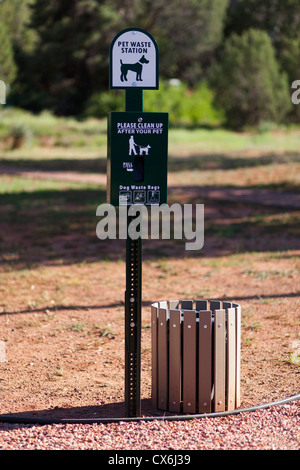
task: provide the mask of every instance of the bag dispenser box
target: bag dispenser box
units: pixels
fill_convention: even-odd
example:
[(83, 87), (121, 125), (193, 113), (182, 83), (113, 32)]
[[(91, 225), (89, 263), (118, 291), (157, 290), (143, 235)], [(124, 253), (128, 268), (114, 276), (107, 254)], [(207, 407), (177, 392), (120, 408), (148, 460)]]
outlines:
[(108, 149), (107, 172), (107, 202), (116, 207), (123, 205), (129, 206), (133, 204), (147, 205), (160, 205), (167, 202), (168, 143), (168, 113), (144, 112), (110, 112), (108, 118)]

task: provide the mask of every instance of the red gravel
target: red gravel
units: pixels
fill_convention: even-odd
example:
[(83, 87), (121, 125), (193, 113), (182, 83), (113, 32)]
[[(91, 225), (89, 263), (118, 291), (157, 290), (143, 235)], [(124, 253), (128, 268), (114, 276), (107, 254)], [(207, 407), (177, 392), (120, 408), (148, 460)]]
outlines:
[(148, 421), (87, 424), (56, 424), (46, 425), (0, 424), (0, 450), (186, 450), (299, 450), (300, 446), (299, 416), (300, 412), (300, 401), (293, 401), (287, 404), (272, 406), (268, 408), (224, 417), (204, 418), (180, 421)]

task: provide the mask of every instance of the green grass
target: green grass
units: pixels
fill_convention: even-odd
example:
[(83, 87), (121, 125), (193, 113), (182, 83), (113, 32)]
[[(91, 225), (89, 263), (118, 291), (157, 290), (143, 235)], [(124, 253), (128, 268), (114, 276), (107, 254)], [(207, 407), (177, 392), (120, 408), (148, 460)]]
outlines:
[(195, 152), (217, 152), (222, 153), (242, 151), (278, 152), (299, 152), (300, 144), (300, 131), (296, 128), (279, 128), (276, 130), (265, 132), (260, 132), (256, 131), (240, 133), (222, 129), (171, 129), (169, 137), (171, 154), (181, 153), (184, 151)]
[[(81, 121), (71, 118), (62, 118), (54, 116), (46, 110), (38, 115), (34, 115), (26, 111), (18, 109), (7, 108), (1, 111), (0, 132), (0, 140), (7, 140), (12, 134), (15, 126), (22, 126), (29, 131), (30, 138), (25, 143), (27, 149), (31, 149), (42, 143), (54, 148), (61, 147), (67, 150), (71, 148), (79, 150), (85, 149), (93, 150), (106, 148), (106, 120), (88, 119)], [(15, 152), (19, 153), (19, 148)]]
[[(123, 244), (100, 243), (95, 232), (97, 223), (96, 208), (107, 199), (105, 184), (92, 184), (64, 179), (64, 171), (72, 171), (78, 174), (91, 173), (95, 175), (106, 173), (106, 120), (90, 119), (82, 122), (69, 118), (58, 118), (47, 112), (35, 116), (24, 111), (8, 109), (0, 111), (0, 166), (14, 168), (15, 174), (2, 172), (0, 179), (0, 217), (6, 229), (0, 232), (1, 254), (0, 259), (7, 263), (17, 263), (25, 260), (60, 259), (80, 262), (88, 258), (119, 259), (124, 249)], [(171, 128), (169, 134), (169, 172), (172, 182), (169, 192), (169, 203), (205, 203), (215, 214), (205, 220), (205, 244), (212, 239), (217, 240), (220, 247), (232, 242), (232, 254), (255, 249), (250, 239), (262, 241), (268, 248), (268, 240), (272, 241), (274, 250), (281, 252), (281, 238), (290, 237), (290, 249), (296, 248), (296, 240), (299, 236), (299, 211), (284, 211), (272, 208), (262, 208), (257, 205), (244, 205), (238, 200), (231, 202), (221, 199), (217, 202), (200, 198), (197, 188), (207, 185), (226, 186), (243, 186), (255, 191), (257, 187), (271, 188), (279, 193), (288, 189), (296, 190), (299, 185), (300, 153), (300, 132), (298, 128), (281, 129), (265, 132), (251, 132), (237, 133), (222, 129), (196, 129)], [(12, 126), (22, 120), (32, 131), (32, 140), (17, 150), (10, 150), (6, 139)], [(169, 255), (170, 242), (164, 241), (149, 248), (151, 259)], [(22, 171), (32, 169), (45, 171), (43, 179), (25, 176)], [(52, 179), (48, 171), (62, 171), (62, 181)], [(176, 242), (172, 244), (175, 253), (180, 252), (182, 244)], [(187, 255), (183, 248), (181, 256)]]
[(24, 192), (28, 193), (32, 193), (42, 191), (55, 191), (76, 190), (85, 189), (88, 187), (96, 190), (98, 186), (91, 184), (87, 185), (86, 183), (67, 181), (60, 181), (48, 179), (44, 179), (40, 180), (36, 178), (28, 178), (20, 176), (16, 176), (2, 175), (1, 180), (0, 195), (9, 195), (16, 194)]
[[(107, 123), (106, 119), (88, 119), (80, 121), (73, 118), (63, 118), (57, 117), (46, 111), (36, 116), (23, 110), (10, 108), (0, 110), (0, 139), (5, 140), (10, 134), (14, 125), (21, 124), (28, 128), (32, 137), (26, 145), (25, 153), (28, 154), (28, 149), (33, 150), (41, 143), (41, 139), (48, 139), (49, 152), (51, 153), (53, 148), (57, 151), (57, 147), (67, 155), (71, 148), (76, 155), (79, 151), (86, 153), (97, 151), (104, 158), (106, 154), (106, 133)], [(253, 130), (241, 133), (223, 129), (205, 129), (201, 128), (187, 129), (170, 127), (169, 142), (170, 155), (174, 155), (198, 152), (215, 152), (224, 153), (250, 150), (274, 152), (299, 152), (300, 144), (300, 132), (298, 128), (291, 126), (287, 128), (278, 127), (268, 131)], [(24, 153), (24, 147), (21, 151), (17, 149), (10, 154)], [(37, 154), (33, 154), (34, 159)]]

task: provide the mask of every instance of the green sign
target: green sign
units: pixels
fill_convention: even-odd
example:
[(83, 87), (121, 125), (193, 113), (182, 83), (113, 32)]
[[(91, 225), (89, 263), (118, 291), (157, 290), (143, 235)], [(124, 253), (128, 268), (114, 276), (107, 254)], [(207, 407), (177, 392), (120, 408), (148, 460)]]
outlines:
[(108, 148), (107, 189), (107, 202), (115, 206), (138, 204), (150, 206), (167, 203), (167, 177), (168, 135), (168, 113), (128, 112), (111, 112), (108, 118)]

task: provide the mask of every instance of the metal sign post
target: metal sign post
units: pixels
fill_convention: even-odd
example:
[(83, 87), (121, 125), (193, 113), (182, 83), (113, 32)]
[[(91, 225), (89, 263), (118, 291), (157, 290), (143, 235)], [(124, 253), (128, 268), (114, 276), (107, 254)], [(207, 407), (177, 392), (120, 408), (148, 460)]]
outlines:
[[(126, 262), (126, 281), (125, 304), (125, 410), (126, 416), (131, 417), (140, 416), (141, 412), (140, 387), (141, 363), (141, 310), (142, 288), (142, 238), (133, 239), (130, 237), (129, 228), (132, 217), (127, 216)], [(143, 102), (142, 89), (126, 89), (126, 111), (143, 111)]]
[(120, 32), (112, 41), (110, 49), (110, 89), (125, 89), (126, 97), (126, 111), (109, 113), (108, 124), (107, 202), (117, 207), (127, 206), (126, 274), (125, 311), (125, 412), (128, 417), (141, 416), (140, 386), (141, 364), (141, 314), (142, 292), (142, 237), (132, 238), (130, 232), (130, 225), (135, 216), (129, 216), (129, 209), (132, 204), (149, 205), (166, 203), (167, 193), (167, 151), (168, 113), (143, 113), (143, 89), (158, 89), (158, 49), (155, 41), (149, 33), (137, 28), (131, 28)]

